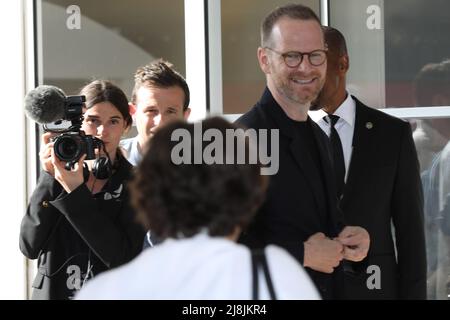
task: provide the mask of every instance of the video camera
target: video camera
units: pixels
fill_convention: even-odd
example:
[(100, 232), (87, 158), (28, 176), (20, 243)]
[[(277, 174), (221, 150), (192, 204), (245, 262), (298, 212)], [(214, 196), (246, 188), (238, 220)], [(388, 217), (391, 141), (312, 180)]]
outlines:
[[(103, 141), (91, 135), (86, 135), (81, 128), (83, 120), (83, 107), (86, 100), (85, 96), (66, 96), (62, 90), (56, 87), (42, 85), (30, 91), (25, 98), (25, 110), (28, 116), (35, 121), (42, 124), (46, 132), (58, 133), (58, 135), (53, 138), (55, 155), (61, 160), (66, 162), (66, 169), (70, 170), (79, 160), (86, 153), (86, 160), (96, 159), (95, 149), (105, 148)], [(58, 125), (64, 121), (70, 121), (70, 127), (62, 129), (50, 128), (47, 125), (51, 123)]]
[(82, 110), (85, 100), (85, 96), (66, 96), (65, 111), (65, 115), (63, 119), (57, 121), (56, 125), (63, 120), (70, 121), (71, 125), (67, 130), (63, 130), (63, 134), (60, 130), (49, 129), (45, 124), (43, 128), (47, 131), (61, 134), (53, 138), (55, 155), (61, 160), (65, 162), (74, 164), (81, 158), (83, 154), (86, 154), (86, 160), (95, 159), (95, 149), (100, 148), (102, 144), (101, 140), (85, 133), (81, 128), (82, 122), (83, 121)]

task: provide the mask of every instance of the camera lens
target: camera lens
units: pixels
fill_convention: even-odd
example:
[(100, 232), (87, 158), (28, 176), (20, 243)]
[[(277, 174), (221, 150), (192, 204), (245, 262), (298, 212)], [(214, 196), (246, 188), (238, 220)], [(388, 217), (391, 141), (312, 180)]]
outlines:
[(82, 147), (80, 144), (80, 140), (78, 136), (62, 135), (56, 138), (54, 146), (55, 154), (59, 159), (63, 161), (68, 162), (78, 161), (82, 151)]

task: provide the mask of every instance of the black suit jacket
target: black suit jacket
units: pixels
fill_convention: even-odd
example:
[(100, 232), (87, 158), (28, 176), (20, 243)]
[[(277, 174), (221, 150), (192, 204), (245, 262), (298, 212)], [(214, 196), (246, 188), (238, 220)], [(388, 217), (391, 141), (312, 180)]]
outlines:
[[(356, 299), (394, 299), (398, 298), (426, 299), (426, 257), (423, 220), (423, 195), (418, 161), (409, 123), (366, 106), (354, 97), (356, 104), (356, 113), (352, 155), (347, 180), (339, 206), (343, 213), (345, 224), (365, 227), (371, 236), (371, 244), (368, 256), (359, 266), (359, 274), (345, 274), (345, 289), (347, 298)], [(380, 271), (381, 289), (368, 289), (367, 279), (375, 274), (371, 269), (367, 270), (370, 265), (378, 266)], [(395, 228), (395, 241), (392, 236), (391, 220)], [(368, 282), (375, 284), (375, 278), (370, 278)], [(395, 250), (399, 251), (397, 262)]]
[[(321, 160), (319, 164), (314, 163), (311, 155), (307, 151), (306, 142), (295, 128), (295, 123), (290, 120), (275, 100), (267, 88), (260, 100), (252, 109), (236, 121), (248, 128), (261, 129), (279, 129), (279, 169), (278, 173), (270, 177), (270, 181), (266, 201), (258, 212), (252, 224), (239, 240), (252, 247), (261, 247), (267, 244), (276, 244), (288, 250), (303, 265), (304, 249), (303, 243), (312, 235), (318, 232), (322, 232), (329, 237), (336, 237), (342, 228), (342, 219), (337, 210), (337, 201), (334, 183), (334, 175), (331, 164), (331, 155), (327, 137), (317, 125), (309, 118)], [(338, 298), (339, 294), (335, 291), (342, 288), (338, 283), (341, 268), (337, 268), (332, 275), (314, 271), (306, 268), (319, 290), (323, 298)], [(320, 174), (316, 167), (322, 168), (323, 178)], [(273, 150), (271, 145), (268, 150)]]

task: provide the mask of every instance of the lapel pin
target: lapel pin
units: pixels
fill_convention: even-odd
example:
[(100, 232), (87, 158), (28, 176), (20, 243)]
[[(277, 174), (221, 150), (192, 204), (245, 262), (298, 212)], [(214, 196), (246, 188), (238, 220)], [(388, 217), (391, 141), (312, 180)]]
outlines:
[(368, 129), (372, 129), (373, 127), (373, 123), (371, 122), (367, 122), (366, 125), (367, 130)]

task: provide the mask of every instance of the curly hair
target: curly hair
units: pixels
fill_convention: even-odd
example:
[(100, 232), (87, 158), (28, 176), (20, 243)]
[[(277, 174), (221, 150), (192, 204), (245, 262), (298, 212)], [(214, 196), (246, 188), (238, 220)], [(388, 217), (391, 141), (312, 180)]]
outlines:
[[(267, 176), (260, 175), (260, 164), (228, 164), (174, 164), (171, 158), (171, 154), (174, 147), (178, 142), (171, 139), (173, 131), (177, 129), (186, 129), (194, 138), (194, 124), (177, 121), (162, 127), (149, 142), (145, 153), (131, 184), (132, 202), (138, 212), (138, 217), (141, 223), (159, 238), (164, 239), (168, 237), (176, 238), (181, 236), (190, 237), (206, 229), (211, 236), (227, 236), (233, 233), (238, 225), (243, 230), (249, 223), (258, 208), (263, 202), (267, 185)], [(202, 133), (211, 128), (220, 130), (224, 137), (228, 128), (234, 130), (239, 128), (220, 118), (216, 117), (202, 121)], [(202, 149), (197, 151), (194, 147), (194, 139), (190, 139), (191, 151), (203, 152), (207, 144), (203, 141)], [(250, 148), (247, 140), (246, 147), (246, 153)]]

